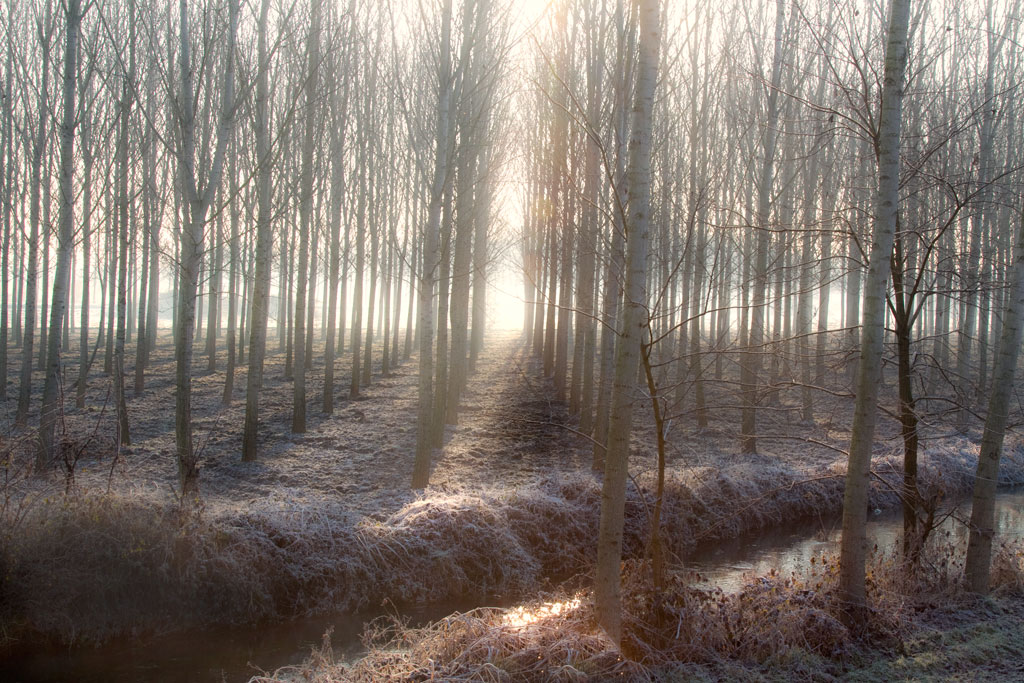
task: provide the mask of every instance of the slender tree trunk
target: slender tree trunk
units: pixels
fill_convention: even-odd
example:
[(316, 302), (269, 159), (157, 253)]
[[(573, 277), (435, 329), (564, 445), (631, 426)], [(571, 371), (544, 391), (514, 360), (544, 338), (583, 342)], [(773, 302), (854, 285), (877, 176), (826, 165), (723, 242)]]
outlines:
[(766, 293), (768, 286), (768, 257), (771, 238), (769, 227), (779, 113), (777, 103), (783, 69), (783, 34), (785, 18), (785, 0), (777, 0), (774, 47), (771, 82), (769, 87), (763, 149), (764, 158), (758, 185), (757, 216), (757, 246), (754, 267), (753, 298), (750, 311), (749, 335), (741, 369), (741, 383), (743, 391), (743, 402), (741, 431), (742, 435), (742, 449), (744, 453), (756, 453), (756, 410), (758, 402), (759, 378), (762, 366)]
[(209, 258), (207, 317), (207, 332), (205, 342), (205, 351), (207, 358), (207, 372), (212, 373), (216, 371), (219, 320), (221, 315), (221, 287), (223, 260), (223, 213), (219, 213), (215, 218), (212, 238), (213, 242)]
[(452, 273), (451, 300), (450, 305), (451, 341), (450, 379), (446, 404), (445, 424), (458, 425), (458, 411), (460, 398), (468, 372), (467, 367), (471, 245), (474, 216), (473, 206), (475, 197), (473, 191), (475, 177), (476, 154), (472, 145), (463, 145), (460, 150), (457, 183), (454, 258)]
[(180, 0), (180, 66), (181, 82), (180, 105), (181, 153), (178, 160), (181, 167), (188, 231), (182, 236), (179, 278), (179, 321), (175, 347), (176, 387), (175, 431), (179, 478), (183, 501), (198, 498), (198, 457), (193, 445), (191, 415), (191, 387), (198, 279), (203, 250), (206, 214), (222, 178), (224, 157), (233, 126), (234, 94), (234, 59), (238, 21), (238, 0), (229, 0), (229, 21), (222, 105), (214, 155), (206, 182), (200, 186), (196, 175), (194, 93), (187, 0)]
[(42, 24), (46, 26), (40, 32), (42, 59), (42, 80), (39, 98), (39, 116), (35, 139), (32, 146), (32, 157), (29, 208), (30, 235), (27, 246), (28, 257), (24, 278), (24, 325), (22, 333), (22, 363), (18, 404), (15, 420), (16, 426), (23, 427), (27, 425), (32, 379), (35, 318), (36, 312), (38, 265), (38, 244), (40, 240), (40, 189), (42, 181), (43, 157), (47, 141), (49, 76), (49, 46), (52, 35), (51, 5), (48, 0)]
[(256, 460), (258, 452), (259, 396), (262, 383), (266, 342), (271, 271), (272, 227), (272, 163), (269, 126), (270, 108), (269, 75), (270, 67), (267, 40), (267, 27), (271, 0), (261, 0), (257, 43), (258, 57), (256, 81), (255, 122), (257, 175), (256, 182), (257, 204), (257, 226), (250, 336), (249, 341), (250, 347), (246, 385), (246, 409), (243, 436), (242, 460), (250, 462)]
[(420, 343), (417, 426), (417, 443), (412, 483), (412, 489), (424, 489), (429, 481), (432, 451), (433, 385), (433, 353), (434, 339), (432, 301), (439, 260), (441, 205), (444, 198), (448, 167), (448, 136), (452, 86), (450, 56), (452, 0), (444, 0), (442, 11), (442, 27), (440, 45), (440, 62), (438, 76), (438, 99), (436, 125), (435, 162), (423, 242), (422, 262), (420, 271), (418, 332)]
[[(0, 179), (3, 183), (3, 191), (7, 201), (2, 202), (2, 252), (0, 252), (0, 400), (6, 400), (7, 396), (8, 366), (9, 324), (8, 310), (10, 301), (10, 284), (13, 278), (11, 263), (12, 239), (12, 225), (14, 173), (15, 164), (8, 162), (0, 171)], [(2, 150), (12, 158), (14, 153), (13, 140), (13, 119), (9, 97), (4, 97), (2, 106), (3, 124)], [(13, 86), (13, 48), (9, 46), (6, 64), (4, 90), (9, 91)], [(91, 169), (87, 164), (86, 169), (87, 178)]]
[[(311, 7), (311, 23), (307, 53), (307, 63), (305, 83), (305, 116), (300, 177), (300, 235), (297, 289), (295, 303), (294, 373), (292, 431), (298, 433), (306, 432), (306, 348), (305, 337), (307, 333), (306, 308), (307, 281), (315, 283), (315, 278), (310, 280), (309, 252), (310, 232), (315, 229), (312, 224), (313, 202), (313, 153), (316, 121), (318, 76), (319, 72), (321, 7), (320, 0), (313, 0)], [(313, 319), (308, 320), (308, 334), (313, 335)]]
[[(625, 230), (623, 210), (615, 210), (613, 214), (609, 252), (605, 258), (606, 263), (602, 309), (604, 317), (601, 333), (600, 368), (594, 428), (594, 446), (592, 454), (592, 469), (603, 470), (611, 407), (612, 384), (615, 371), (617, 332), (620, 327), (620, 286), (626, 268), (623, 247), (623, 238)], [(626, 27), (624, 7), (624, 0), (618, 0), (616, 8), (616, 18), (620, 39), (615, 95), (616, 127), (616, 140), (625, 141), (628, 134), (628, 94), (632, 88), (631, 70), (627, 63), (634, 51), (636, 33), (633, 26)], [(626, 203), (625, 145), (621, 143), (616, 151), (614, 176), (617, 181), (613, 190), (615, 207), (624, 207)]]
[(342, 205), (345, 179), (344, 156), (344, 136), (348, 95), (348, 79), (345, 79), (342, 94), (335, 102), (336, 115), (342, 120), (336, 121), (332, 127), (331, 148), (332, 157), (329, 226), (330, 230), (328, 296), (328, 313), (326, 327), (325, 358), (323, 400), (323, 412), (328, 415), (333, 414), (334, 402), (334, 374), (340, 262), (341, 258), (341, 241)]
[(1024, 216), (1020, 216), (1011, 279), (1011, 287), (1003, 316), (1001, 335), (996, 353), (992, 387), (979, 455), (973, 493), (970, 532), (965, 567), (965, 577), (969, 590), (981, 594), (987, 594), (989, 588), (992, 545), (995, 532), (994, 506), (1001, 451), (1014, 385), (1014, 379), (1022, 337), (1022, 315), (1024, 311)]
[(226, 406), (230, 404), (232, 400), (237, 359), (237, 330), (238, 306), (237, 281), (241, 257), (239, 241), (239, 217), (241, 201), (237, 181), (236, 158), (237, 148), (231, 159), (229, 175), (230, 201), (228, 206), (230, 226), (228, 290), (228, 325), (226, 337), (227, 353), (224, 390), (221, 403)]
[(366, 232), (365, 221), (366, 199), (366, 161), (364, 158), (360, 168), (359, 186), (360, 190), (357, 205), (356, 255), (355, 276), (353, 287), (351, 344), (352, 362), (350, 389), (349, 394), (351, 398), (357, 398), (360, 393), (362, 339), (363, 285), (365, 266), (365, 250)]
[[(67, 304), (67, 289), (70, 282), (73, 243), (74, 207), (73, 175), (74, 169), (74, 139), (76, 116), (75, 102), (79, 32), (82, 16), (80, 0), (67, 0), (63, 87), (63, 117), (60, 133), (60, 205), (57, 259), (54, 281), (47, 363), (40, 417), (40, 445), (36, 462), (37, 469), (43, 471), (51, 466), (59, 454), (55, 438), (55, 430), (60, 398), (61, 362), (60, 351), (61, 331)], [(5, 375), (1, 380), (6, 383)]]
[(117, 293), (117, 320), (114, 359), (114, 395), (118, 424), (118, 441), (121, 446), (130, 446), (130, 433), (125, 391), (125, 345), (127, 329), (128, 255), (130, 239), (130, 200), (128, 187), (129, 183), (129, 138), (131, 109), (134, 102), (136, 61), (135, 48), (136, 9), (134, 0), (129, 0), (128, 7), (129, 19), (129, 58), (128, 71), (123, 75), (124, 79), (120, 107), (120, 127), (117, 152), (118, 158), (118, 227), (119, 247)]
[(865, 617), (866, 517), (869, 473), (876, 421), (885, 323), (885, 296), (890, 270), (898, 207), (902, 94), (906, 64), (910, 0), (893, 0), (885, 56), (884, 74), (878, 144), (878, 181), (873, 232), (868, 275), (864, 287), (861, 333), (861, 350), (855, 392), (856, 397), (844, 498), (842, 534), (840, 553), (840, 590), (842, 599), (849, 606), (848, 621), (859, 622)]
[(625, 304), (617, 348), (602, 496), (595, 581), (595, 609), (598, 622), (615, 644), (622, 640), (621, 589), (620, 567), (623, 532), (625, 494), (632, 416), (632, 405), (643, 333), (648, 324), (646, 290), (650, 217), (652, 119), (661, 29), (658, 0), (639, 0), (639, 65), (629, 149), (629, 190)]

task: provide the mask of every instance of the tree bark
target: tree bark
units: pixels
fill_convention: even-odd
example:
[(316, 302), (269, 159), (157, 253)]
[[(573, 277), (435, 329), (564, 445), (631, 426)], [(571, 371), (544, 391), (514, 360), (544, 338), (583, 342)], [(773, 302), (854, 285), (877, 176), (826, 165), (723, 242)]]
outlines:
[(634, 392), (639, 365), (643, 329), (649, 324), (646, 312), (647, 298), (645, 288), (647, 276), (650, 217), (652, 122), (654, 96), (658, 67), (661, 28), (659, 0), (639, 0), (639, 64), (629, 148), (627, 242), (625, 304), (617, 348), (602, 496), (595, 582), (595, 609), (599, 623), (614, 643), (620, 644), (622, 636), (621, 589), (620, 567), (624, 518), (625, 487), (627, 472)]
[(1020, 223), (1017, 236), (1010, 291), (1003, 317), (999, 345), (996, 353), (992, 387), (979, 455), (973, 492), (969, 539), (965, 565), (965, 578), (970, 591), (987, 595), (989, 588), (991, 556), (995, 528), (994, 519), (995, 496), (998, 479), (1000, 457), (1014, 385), (1014, 379), (1022, 337), (1022, 315), (1024, 311), (1024, 217), (1019, 217)]
[(910, 0), (893, 0), (885, 55), (884, 74), (878, 143), (878, 181), (868, 275), (864, 284), (860, 356), (855, 393), (856, 397), (844, 497), (839, 579), (841, 597), (849, 607), (846, 618), (851, 623), (859, 622), (866, 616), (865, 565), (867, 548), (866, 523), (868, 480), (877, 414), (877, 403), (881, 372), (885, 316), (885, 295), (890, 272), (899, 197), (901, 110), (907, 51)]
[[(74, 227), (74, 195), (73, 184), (76, 111), (75, 103), (79, 33), (82, 17), (80, 0), (66, 0), (66, 37), (64, 59), (63, 94), (63, 116), (60, 134), (60, 205), (57, 258), (50, 312), (50, 334), (40, 420), (40, 444), (36, 464), (37, 469), (42, 471), (52, 466), (59, 453), (55, 437), (56, 422), (59, 409), (61, 369), (60, 344), (67, 303), (67, 289), (70, 282)], [(5, 375), (0, 380), (6, 383)]]

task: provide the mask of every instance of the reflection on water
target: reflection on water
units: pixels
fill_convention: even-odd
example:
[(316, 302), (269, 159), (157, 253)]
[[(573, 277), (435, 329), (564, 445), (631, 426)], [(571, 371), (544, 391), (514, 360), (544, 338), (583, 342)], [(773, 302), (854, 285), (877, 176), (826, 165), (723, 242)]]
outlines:
[[(358, 614), (313, 617), (282, 624), (215, 629), (142, 639), (127, 639), (98, 647), (60, 648), (40, 647), (7, 659), (0, 655), (0, 682), (9, 683), (243, 683), (255, 675), (284, 666), (300, 664), (309, 657), (312, 648), (320, 646), (325, 632), (332, 628), (331, 645), (335, 657), (351, 659), (362, 652), (360, 637), (365, 623), (381, 614)], [(443, 605), (404, 613), (413, 625), (443, 618), (453, 611), (468, 609), (472, 605)]]
[[(841, 518), (834, 517), (801, 522), (788, 528), (754, 532), (735, 539), (699, 546), (686, 561), (686, 567), (701, 575), (701, 583), (720, 586), (725, 591), (735, 591), (742, 587), (747, 575), (764, 575), (774, 568), (782, 577), (809, 567), (811, 558), (839, 551)], [(999, 494), (995, 513), (996, 527), (1003, 540), (1019, 540), (1024, 532), (1024, 489)], [(868, 539), (881, 550), (892, 548), (902, 538), (902, 516), (897, 510), (873, 516), (868, 522)], [(970, 501), (962, 505), (944, 510), (937, 518), (948, 515), (939, 530), (949, 533), (949, 540), (965, 547), (968, 535), (967, 522), (970, 516)]]
[[(291, 664), (300, 664), (321, 641), (325, 630), (333, 627), (332, 645), (335, 656), (355, 657), (361, 650), (359, 638), (365, 621), (377, 615), (361, 615), (312, 618), (286, 624), (204, 631), (143, 640), (127, 640), (95, 648), (58, 649), (39, 647), (13, 658), (0, 659), (0, 680), (7, 682), (166, 683), (185, 681), (200, 683), (242, 683), (260, 671), (251, 662), (269, 670)], [(839, 549), (839, 519), (833, 518), (806, 522), (786, 528), (756, 532), (736, 539), (700, 547), (685, 563), (701, 575), (707, 582), (721, 586), (725, 590), (738, 590), (747, 574), (764, 574), (774, 568), (784, 576), (808, 566), (812, 558)], [(1004, 538), (1019, 539), (1024, 531), (1024, 489), (999, 495), (996, 512), (997, 527)], [(903, 523), (897, 511), (874, 517), (869, 524), (869, 535), (880, 548), (887, 548), (898, 542)], [(568, 601), (509, 611), (507, 624), (521, 627), (539, 618), (579, 605), (578, 598)], [(464, 611), (477, 605), (450, 603), (415, 612), (404, 612), (415, 625), (442, 618), (455, 611)], [(961, 520), (969, 519), (969, 506), (960, 506), (944, 524), (954, 539), (966, 544), (967, 530)]]

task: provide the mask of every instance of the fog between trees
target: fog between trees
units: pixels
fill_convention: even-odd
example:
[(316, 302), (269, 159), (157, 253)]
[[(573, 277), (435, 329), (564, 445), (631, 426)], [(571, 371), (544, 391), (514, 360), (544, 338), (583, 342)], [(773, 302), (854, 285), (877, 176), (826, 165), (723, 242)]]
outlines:
[[(175, 441), (180, 494), (186, 503), (202, 496), (201, 455), (192, 407), (195, 377), (223, 371), (223, 404), (245, 397), (240, 459), (259, 461), (260, 388), (268, 349), (285, 352), (284, 376), (293, 382), (292, 433), (306, 432), (308, 415), (328, 415), (415, 354), (418, 379), (413, 489), (424, 489), (496, 315), (489, 301), (514, 272), (524, 335), (604, 477), (595, 591), (598, 617), (612, 639), (620, 639), (619, 571), (633, 408), (655, 422), (660, 473), (672, 430), (729, 441), (745, 455), (830, 419), (819, 406), (853, 398), (841, 578), (851, 622), (863, 617), (866, 495), (877, 420), (898, 421), (903, 459), (904, 553), (913, 559), (931, 530), (938, 501), (920, 493), (917, 463), (923, 432), (983, 433), (966, 580), (976, 592), (987, 591), (994, 489), (1003, 435), (1020, 410), (1012, 407), (1024, 292), (1021, 213), (1020, 2), (675, 2), (611, 0), (381, 2), (301, 0), (189, 0), (155, 5), (128, 0), (3, 0), (0, 15), (7, 50), (2, 63), (0, 367), (7, 430), (38, 431), (34, 470), (72, 469), (57, 431), (64, 412), (84, 408), (88, 385), (111, 382), (110, 411), (121, 447), (132, 444), (132, 401), (151, 381), (150, 354), (167, 330), (174, 335)], [(649, 552), (658, 576), (661, 493), (658, 489)], [(732, 433), (708, 435), (709, 416), (735, 416)], [(307, 390), (315, 359), (322, 359), (322, 393)], [(793, 432), (777, 433), (779, 414), (788, 415)], [(340, 358), (351, 362), (348, 377), (335, 376)]]

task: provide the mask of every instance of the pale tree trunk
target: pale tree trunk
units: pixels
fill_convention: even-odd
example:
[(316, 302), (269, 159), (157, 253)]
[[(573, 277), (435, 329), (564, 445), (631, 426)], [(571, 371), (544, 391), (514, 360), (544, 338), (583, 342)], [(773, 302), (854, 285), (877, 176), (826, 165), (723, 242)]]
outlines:
[(568, 111), (570, 79), (570, 54), (567, 21), (568, 3), (557, 3), (554, 29), (558, 46), (557, 71), (560, 82), (557, 87), (560, 97), (555, 107), (553, 134), (553, 159), (555, 174), (552, 190), (555, 209), (552, 218), (552, 269), (551, 306), (555, 305), (555, 262), (559, 263), (558, 276), (557, 320), (556, 324), (553, 375), (556, 400), (564, 401), (567, 396), (568, 344), (572, 322), (570, 314), (571, 304), (573, 245), (572, 196), (573, 190), (570, 186), (570, 176), (568, 147), (569, 135)]
[[(369, 290), (367, 298), (367, 311), (365, 328), (363, 361), (361, 371), (361, 385), (370, 386), (372, 379), (372, 349), (374, 337), (374, 320), (379, 258), (379, 227), (383, 219), (383, 211), (376, 207), (380, 207), (379, 179), (374, 177), (374, 191), (375, 197), (372, 204), (375, 208), (370, 212), (373, 220), (370, 231), (370, 265)], [(371, 165), (372, 173), (378, 172), (378, 164), (374, 162)], [(371, 153), (370, 158), (374, 160), (375, 156)]]
[[(54, 437), (61, 393), (61, 372), (60, 341), (67, 303), (67, 289), (70, 281), (74, 226), (74, 194), (73, 185), (74, 159), (74, 138), (76, 118), (75, 99), (79, 33), (82, 17), (80, 0), (66, 0), (66, 38), (64, 60), (63, 95), (63, 117), (60, 134), (61, 145), (59, 178), (60, 202), (57, 260), (54, 278), (49, 344), (40, 418), (40, 445), (35, 466), (41, 471), (51, 466), (60, 453)], [(6, 383), (5, 375), (0, 380)]]
[[(307, 371), (312, 370), (313, 348), (313, 343), (315, 336), (315, 314), (317, 273), (319, 261), (319, 243), (320, 231), (317, 226), (315, 217), (311, 223), (310, 268), (308, 276), (307, 305), (304, 364)], [(313, 208), (313, 216), (320, 214), (320, 204), (319, 197)]]
[(22, 362), (19, 393), (15, 424), (23, 428), (27, 423), (31, 391), (37, 291), (38, 245), (40, 238), (40, 189), (42, 182), (43, 159), (47, 138), (47, 124), (50, 115), (48, 110), (49, 74), (49, 46), (53, 31), (51, 5), (48, 0), (40, 36), (42, 56), (42, 79), (38, 108), (39, 116), (38, 125), (32, 147), (29, 211), (30, 234), (28, 242), (28, 258), (24, 278), (24, 325), (22, 333)]
[(219, 333), (218, 329), (221, 311), (221, 290), (223, 259), (223, 214), (221, 211), (213, 221), (213, 247), (209, 255), (208, 261), (209, 265), (207, 297), (207, 331), (205, 341), (205, 351), (207, 358), (207, 373), (215, 373), (217, 359), (216, 352)]
[(144, 389), (144, 374), (148, 359), (149, 344), (146, 307), (151, 299), (145, 290), (151, 281), (149, 274), (152, 231), (150, 226), (155, 222), (154, 214), (156, 201), (155, 192), (155, 179), (154, 146), (151, 135), (147, 133), (145, 137), (145, 150), (143, 154), (143, 167), (144, 171), (142, 200), (143, 206), (143, 225), (142, 272), (139, 282), (140, 291), (138, 299), (137, 334), (134, 393), (137, 397)]
[[(152, 187), (155, 218), (148, 227), (150, 231), (150, 249), (149, 284), (147, 290), (149, 301), (147, 306), (146, 337), (148, 345), (146, 360), (148, 365), (150, 354), (156, 347), (158, 331), (159, 301), (159, 284), (160, 226), (162, 222), (164, 211), (163, 200), (156, 197), (156, 188)], [(167, 171), (165, 165), (164, 180), (166, 181)]]
[(221, 180), (226, 149), (233, 125), (234, 95), (234, 58), (238, 21), (238, 0), (229, 0), (228, 42), (226, 49), (222, 109), (218, 126), (215, 152), (205, 184), (201, 186), (196, 172), (195, 147), (195, 107), (188, 16), (188, 0), (180, 0), (180, 72), (181, 76), (180, 109), (181, 146), (179, 160), (182, 172), (182, 180), (187, 229), (182, 236), (178, 294), (179, 317), (175, 348), (176, 384), (175, 434), (180, 486), (183, 499), (198, 498), (198, 458), (193, 445), (191, 415), (191, 387), (198, 279), (203, 250), (203, 235), (207, 212)]
[(811, 264), (814, 246), (814, 229), (817, 213), (815, 188), (818, 180), (817, 155), (812, 153), (805, 173), (804, 183), (802, 247), (799, 266), (800, 270), (797, 310), (798, 362), (800, 369), (802, 416), (803, 422), (810, 424), (814, 422), (813, 399), (811, 371), (813, 363), (811, 355), (812, 303), (811, 281), (813, 272)]
[(39, 322), (39, 340), (37, 356), (37, 369), (41, 371), (45, 369), (46, 353), (48, 346), (47, 341), (48, 323), (47, 316), (49, 300), (49, 283), (50, 241), (52, 225), (51, 217), (52, 203), (52, 181), (53, 171), (48, 158), (42, 177), (42, 206), (43, 216), (40, 236), (43, 261), (42, 268), (39, 275), (42, 281), (42, 295), (39, 303), (40, 307)]
[[(311, 8), (311, 22), (307, 52), (307, 65), (305, 83), (305, 114), (300, 177), (300, 235), (297, 289), (295, 303), (295, 322), (293, 402), (292, 431), (298, 433), (306, 432), (306, 348), (305, 337), (307, 333), (306, 308), (307, 281), (311, 281), (309, 275), (309, 253), (310, 231), (314, 229), (312, 224), (313, 202), (313, 157), (316, 120), (316, 109), (320, 54), (321, 0), (313, 0)], [(308, 334), (313, 334), (313, 319), (308, 320)]]
[(451, 101), (451, 59), (450, 55), (452, 0), (444, 0), (441, 19), (440, 62), (438, 76), (438, 95), (435, 158), (427, 217), (424, 233), (419, 290), (419, 311), (418, 332), (420, 345), (417, 424), (417, 443), (412, 483), (412, 489), (424, 489), (429, 481), (432, 450), (433, 387), (434, 361), (433, 299), (434, 283), (439, 263), (440, 219), (448, 172), (448, 151), (449, 113)]
[(117, 152), (118, 160), (118, 227), (119, 247), (117, 293), (117, 320), (114, 356), (114, 396), (118, 427), (118, 443), (124, 447), (130, 444), (129, 424), (125, 392), (125, 339), (128, 325), (127, 317), (128, 265), (130, 202), (128, 187), (130, 171), (129, 166), (129, 138), (131, 109), (134, 102), (136, 59), (135, 55), (136, 13), (134, 0), (129, 0), (128, 6), (129, 36), (129, 58), (128, 71), (123, 74), (124, 79), (120, 105), (119, 135)]
[[(588, 134), (585, 139), (583, 220), (581, 226), (577, 308), (577, 346), (582, 356), (582, 361), (579, 409), (579, 431), (589, 435), (593, 429), (594, 415), (594, 365), (597, 352), (596, 338), (597, 328), (594, 311), (596, 276), (597, 238), (599, 231), (598, 201), (601, 176), (599, 142)], [(600, 92), (602, 87), (604, 66), (603, 53), (596, 41), (604, 33), (596, 26), (601, 20), (594, 12), (589, 15), (588, 28), (593, 32), (588, 41), (587, 64), (587, 125), (596, 126), (600, 116), (601, 101)], [(573, 368), (574, 376), (576, 371), (575, 353)]]
[(349, 88), (349, 79), (345, 77), (340, 97), (334, 101), (335, 120), (332, 127), (331, 148), (331, 182), (329, 218), (330, 241), (329, 250), (328, 311), (326, 330), (324, 382), (322, 410), (327, 415), (333, 414), (334, 404), (334, 378), (335, 364), (339, 278), (341, 255), (341, 231), (345, 170), (343, 161), (345, 149), (344, 144), (347, 125), (347, 112)]
[(779, 112), (777, 104), (779, 88), (781, 83), (783, 62), (783, 33), (785, 17), (785, 0), (777, 0), (777, 7), (771, 80), (767, 95), (767, 109), (763, 148), (764, 157), (758, 184), (757, 217), (757, 246), (754, 269), (753, 295), (749, 319), (749, 333), (741, 369), (741, 383), (743, 391), (741, 435), (743, 453), (756, 453), (756, 409), (758, 401), (759, 377), (762, 365), (766, 292), (768, 285), (768, 256), (771, 237), (769, 226)]
[(831, 265), (834, 196), (831, 185), (832, 167), (826, 151), (826, 165), (821, 186), (822, 201), (821, 212), (821, 259), (819, 278), (817, 327), (815, 361), (815, 384), (823, 387), (825, 383), (825, 361), (828, 341)]
[[(410, 291), (402, 356), (403, 360), (410, 358), (412, 352), (414, 336), (414, 317), (418, 311), (414, 301), (417, 291), (415, 283), (419, 273), (416, 268), (422, 266), (421, 255), (421, 240), (413, 239), (412, 254), (409, 267), (409, 287)], [(417, 211), (412, 215), (419, 215)]]
[(1024, 310), (1024, 217), (1020, 217), (1010, 291), (1002, 321), (1002, 327), (992, 379), (992, 387), (979, 455), (973, 492), (969, 539), (965, 567), (965, 576), (968, 588), (975, 593), (986, 594), (989, 589), (991, 554), (995, 531), (994, 516), (995, 498), (999, 469), (999, 463), (1014, 386), (1014, 379), (1022, 337), (1022, 314)]
[(436, 352), (434, 398), (434, 415), (432, 421), (432, 443), (434, 448), (442, 448), (445, 429), (445, 411), (449, 381), (448, 372), (448, 320), (451, 268), (451, 240), (453, 229), (453, 207), (452, 186), (450, 182), (446, 190), (443, 207), (442, 232), (438, 278), (438, 296), (436, 316)]
[[(8, 309), (10, 298), (10, 284), (13, 275), (11, 265), (12, 237), (12, 201), (3, 201), (2, 212), (2, 252), (0, 252), (0, 399), (7, 400), (7, 391), (9, 326)], [(6, 65), (3, 104), (3, 128), (2, 151), (13, 157), (13, 119), (9, 94), (13, 86), (13, 45), (9, 45)], [(8, 162), (0, 172), (4, 195), (8, 197), (12, 197), (15, 164)], [(87, 173), (91, 168), (86, 165)]]
[(259, 394), (261, 388), (266, 347), (268, 309), (271, 276), (272, 218), (272, 164), (269, 128), (270, 124), (269, 57), (267, 42), (267, 26), (271, 0), (261, 0), (258, 28), (258, 55), (255, 106), (257, 225), (253, 291), (251, 304), (248, 371), (246, 381), (246, 409), (243, 436), (242, 461), (255, 461), (258, 453)]
[(619, 644), (622, 637), (621, 586), (620, 568), (623, 532), (625, 493), (634, 395), (643, 332), (649, 321), (646, 312), (647, 299), (645, 285), (647, 276), (650, 217), (652, 116), (660, 46), (660, 0), (639, 0), (639, 57), (632, 127), (629, 144), (627, 242), (625, 303), (617, 348), (602, 496), (595, 579), (595, 609), (599, 623), (614, 643)]
[(104, 374), (110, 376), (113, 372), (114, 339), (115, 335), (117, 278), (117, 261), (118, 249), (114, 246), (117, 239), (117, 221), (116, 192), (109, 191), (106, 198), (106, 213), (107, 227), (105, 243), (107, 259), (106, 269), (107, 273), (106, 312), (107, 317), (105, 335)]
[(885, 296), (890, 269), (898, 209), (902, 97), (908, 45), (909, 0), (893, 0), (885, 55), (884, 76), (878, 138), (878, 180), (872, 241), (867, 278), (864, 283), (861, 331), (861, 347), (855, 392), (856, 396), (844, 497), (842, 535), (840, 553), (840, 595), (849, 608), (848, 621), (857, 622), (864, 618), (866, 605), (865, 582), (865, 565), (867, 549), (866, 520), (869, 474), (877, 415), (877, 403), (881, 373), (885, 317)]
[[(470, 283), (470, 264), (474, 211), (474, 188), (476, 160), (474, 144), (461, 144), (457, 180), (454, 260), (452, 274), (452, 283), (450, 307), (451, 336), (450, 365), (450, 377), (446, 404), (445, 423), (454, 425), (458, 423), (459, 400), (467, 374), (466, 361), (467, 356)], [(467, 129), (463, 134), (470, 140), (476, 140)], [(472, 120), (474, 112), (466, 112), (466, 118)]]
[(407, 217), (405, 225), (402, 248), (398, 256), (397, 262), (398, 268), (395, 283), (395, 297), (393, 330), (392, 363), (396, 366), (401, 364), (402, 360), (402, 356), (399, 349), (399, 333), (401, 318), (402, 296), (405, 260), (409, 253), (408, 249), (409, 225)]
[(360, 393), (362, 341), (361, 337), (363, 321), (363, 285), (365, 270), (365, 252), (366, 230), (365, 222), (367, 185), (366, 180), (367, 153), (365, 149), (367, 132), (364, 127), (360, 132), (361, 146), (361, 160), (359, 174), (359, 185), (356, 216), (356, 257), (352, 304), (351, 343), (352, 360), (349, 397), (356, 398)]
[[(978, 204), (970, 218), (971, 226), (968, 259), (964, 273), (966, 280), (966, 290), (963, 295), (966, 315), (960, 326), (957, 353), (957, 372), (965, 404), (958, 413), (958, 427), (962, 432), (967, 430), (970, 413), (968, 406), (975, 404), (976, 392), (967, 388), (970, 384), (972, 342), (977, 329), (978, 348), (983, 348), (984, 340), (981, 336), (984, 326), (980, 318), (988, 313), (979, 310), (981, 281), (980, 253), (982, 236), (988, 227), (987, 215), (992, 208), (986, 204), (991, 194), (988, 188), (990, 182), (994, 142), (993, 123), (994, 72), (997, 55), (997, 40), (992, 27), (992, 0), (988, 0), (986, 4), (987, 54), (983, 101), (981, 115), (981, 129), (979, 133), (977, 196)], [(979, 363), (979, 381), (983, 378), (985, 370), (984, 364)]]
[[(595, 442), (592, 453), (592, 469), (600, 470), (604, 468), (605, 447), (607, 442), (611, 405), (610, 401), (617, 341), (616, 331), (620, 325), (620, 282), (625, 270), (623, 242), (625, 232), (623, 210), (614, 210), (610, 244), (606, 258), (602, 309), (604, 319), (601, 334), (599, 378), (593, 437)], [(615, 88), (616, 140), (621, 141), (620, 146), (616, 151), (614, 177), (616, 182), (612, 190), (616, 207), (624, 205), (626, 200), (625, 159), (625, 141), (628, 135), (628, 94), (632, 88), (632, 70), (628, 64), (634, 51), (636, 34), (635, 27), (625, 21), (624, 0), (617, 0), (616, 19), (620, 41)]]
[(468, 372), (473, 373), (483, 347), (486, 322), (486, 275), (488, 268), (488, 231), (490, 219), (492, 192), (491, 175), (491, 154), (489, 146), (483, 153), (478, 176), (481, 180), (478, 189), (479, 198), (478, 207), (474, 214), (474, 227), (472, 265), (472, 289), (470, 351)]
[(239, 241), (239, 215), (241, 208), (241, 202), (237, 180), (236, 160), (237, 156), (237, 143), (230, 164), (229, 177), (230, 195), (228, 207), (230, 226), (228, 291), (228, 325), (226, 337), (226, 358), (225, 381), (221, 405), (230, 405), (234, 388), (234, 379), (237, 362), (238, 331), (237, 327), (238, 311), (237, 282), (241, 256)]

